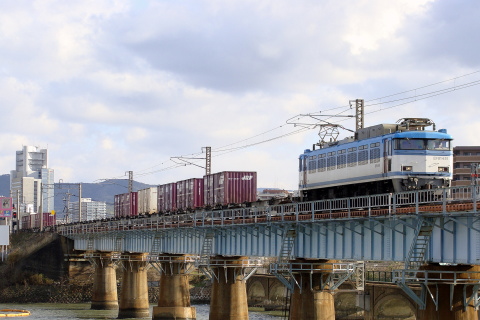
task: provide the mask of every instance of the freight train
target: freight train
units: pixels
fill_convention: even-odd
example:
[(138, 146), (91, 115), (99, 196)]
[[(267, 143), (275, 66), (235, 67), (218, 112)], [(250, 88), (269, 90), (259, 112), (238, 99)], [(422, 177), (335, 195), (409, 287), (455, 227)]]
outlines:
[[(306, 149), (299, 157), (299, 195), (293, 201), (310, 201), (426, 189), (437, 189), (449, 187), (452, 179), (453, 157), (451, 144), (452, 138), (445, 129), (435, 130), (435, 124), (428, 118), (403, 118), (395, 124), (382, 124), (357, 130), (354, 136), (338, 141), (314, 145), (313, 150)], [(200, 210), (211, 210), (239, 206), (261, 207), (275, 203), (292, 202), (292, 197), (288, 195), (267, 201), (257, 198), (257, 172), (225, 171), (204, 176), (160, 185), (135, 192), (115, 195), (114, 204), (115, 219), (132, 218), (150, 214), (169, 215)], [(425, 129), (433, 125), (432, 131)]]
[[(452, 178), (453, 158), (451, 146), (452, 138), (445, 129), (435, 131), (435, 125), (430, 119), (422, 118), (405, 118), (400, 120), (395, 124), (382, 124), (357, 130), (354, 136), (338, 141), (319, 145), (320, 149), (306, 150), (299, 158), (299, 192), (306, 201), (325, 199), (339, 198), (374, 194), (449, 187)], [(434, 127), (430, 132), (425, 129), (430, 126)]]
[[(452, 179), (453, 157), (451, 145), (452, 138), (445, 129), (435, 130), (435, 124), (428, 118), (402, 118), (395, 124), (382, 124), (357, 130), (354, 136), (338, 141), (322, 144), (318, 144), (320, 149), (306, 150), (299, 157), (299, 197), (293, 200), (309, 201), (426, 189), (433, 189), (449, 187)], [(137, 193), (119, 195), (115, 196), (115, 217), (135, 216), (155, 212), (162, 214), (171, 214), (194, 211), (200, 209), (212, 209), (235, 205), (249, 205), (258, 206), (265, 205), (256, 195), (256, 172), (235, 172), (227, 171), (192, 179), (157, 186), (157, 209), (151, 209), (155, 200), (139, 199)], [(289, 201), (292, 197), (287, 197), (277, 202)], [(150, 207), (143, 204), (147, 201), (151, 203)], [(432, 125), (434, 130), (425, 130)], [(146, 192), (142, 189), (139, 194)]]
[(29, 214), (21, 217), (21, 230), (27, 230), (38, 231), (43, 230), (48, 227), (54, 227), (57, 223), (56, 219), (56, 215), (49, 212), (43, 212), (45, 213)]
[(192, 212), (199, 209), (214, 209), (245, 205), (250, 205), (257, 201), (257, 172), (250, 172), (225, 171), (207, 175), (202, 178), (194, 178), (171, 183), (164, 184), (134, 192), (116, 195), (114, 199), (114, 215), (116, 218), (129, 217), (134, 217), (140, 215), (150, 215), (154, 213), (165, 215), (187, 212)]

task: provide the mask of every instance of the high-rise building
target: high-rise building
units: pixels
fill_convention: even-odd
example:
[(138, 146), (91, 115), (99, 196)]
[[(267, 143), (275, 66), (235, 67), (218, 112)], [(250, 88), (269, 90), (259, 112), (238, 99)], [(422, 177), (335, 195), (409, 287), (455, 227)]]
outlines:
[(54, 191), (53, 187), (54, 181), (54, 170), (48, 168), (47, 155), (47, 149), (40, 149), (34, 146), (23, 146), (22, 150), (16, 152), (16, 168), (10, 172), (10, 188), (11, 196), (19, 214), (19, 217), (26, 213), (30, 213), (49, 212), (54, 209)]
[(70, 217), (66, 218), (69, 220), (66, 222), (75, 222), (91, 220), (106, 219), (106, 202), (102, 201), (94, 201), (90, 198), (82, 198), (81, 201), (81, 220), (80, 220), (78, 207), (80, 203), (74, 202), (69, 204), (69, 209)]

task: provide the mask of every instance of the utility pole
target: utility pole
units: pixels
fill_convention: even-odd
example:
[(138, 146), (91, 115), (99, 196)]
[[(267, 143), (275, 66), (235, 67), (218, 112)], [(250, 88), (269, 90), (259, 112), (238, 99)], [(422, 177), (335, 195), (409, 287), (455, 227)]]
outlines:
[(350, 100), (350, 107), (352, 107), (352, 103), (355, 103), (356, 123), (356, 128), (355, 130), (357, 131), (364, 128), (364, 100), (362, 99), (357, 99), (355, 100)]
[(207, 146), (209, 147), (205, 147), (206, 157), (206, 166), (205, 164), (206, 175), (210, 175), (211, 173), (211, 147)]
[(19, 226), (20, 208), (20, 195), (19, 197), (20, 190), (17, 189), (16, 201), (17, 205), (16, 211), (17, 213), (15, 219), (14, 219), (16, 223), (16, 228), (18, 232), (19, 230)]
[[(176, 163), (179, 164), (179, 163), (174, 161), (174, 159), (181, 161), (182, 161), (182, 164), (187, 165), (193, 165), (205, 169), (205, 174), (207, 175), (211, 174), (211, 147), (202, 147), (202, 153), (204, 152), (204, 148), (206, 154), (205, 158), (183, 157), (184, 156), (176, 157), (171, 157), (170, 159)], [(196, 160), (198, 159), (205, 159), (205, 166), (202, 166), (188, 160)]]
[[(68, 197), (68, 201), (64, 208), (63, 213), (65, 213), (65, 222), (68, 223), (69, 216), (70, 210), (69, 212), (70, 196), (77, 196), (78, 198), (78, 216), (79, 222), (82, 221), (82, 205), (81, 207), (82, 199), (82, 184), (80, 183), (64, 183), (62, 179), (60, 179), (58, 183), (54, 184), (45, 184), (46, 187), (52, 187), (55, 189), (67, 189), (67, 193), (66, 194)], [(70, 188), (77, 188), (79, 194), (75, 195), (70, 193)], [(64, 198), (63, 201), (66, 202), (67, 198)]]
[(479, 164), (477, 163), (471, 163), (471, 185), (473, 186), (477, 186), (478, 184), (478, 176), (479, 176), (478, 172)]
[(129, 178), (128, 185), (128, 192), (131, 193), (133, 192), (133, 171), (128, 171)]
[(133, 171), (128, 171), (128, 177), (129, 175), (128, 182), (128, 199), (130, 200), (130, 204), (129, 207), (130, 213), (128, 214), (132, 215), (133, 211), (132, 197), (133, 187)]
[(63, 210), (65, 214), (64, 219), (65, 219), (65, 223), (69, 223), (69, 210), (70, 196), (69, 189), (65, 195), (67, 196), (63, 198), (64, 204), (64, 210)]
[(82, 195), (82, 188), (81, 183), (78, 184), (79, 192), (78, 198), (79, 210), (79, 222), (83, 221), (82, 220), (82, 207), (81, 203)]

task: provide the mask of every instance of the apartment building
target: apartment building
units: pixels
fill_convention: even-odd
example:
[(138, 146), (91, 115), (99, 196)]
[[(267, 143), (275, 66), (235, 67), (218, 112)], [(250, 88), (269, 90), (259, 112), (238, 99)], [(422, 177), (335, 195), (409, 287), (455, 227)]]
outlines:
[(466, 186), (472, 184), (472, 164), (480, 164), (480, 146), (457, 146), (453, 148), (453, 177), (452, 186)]

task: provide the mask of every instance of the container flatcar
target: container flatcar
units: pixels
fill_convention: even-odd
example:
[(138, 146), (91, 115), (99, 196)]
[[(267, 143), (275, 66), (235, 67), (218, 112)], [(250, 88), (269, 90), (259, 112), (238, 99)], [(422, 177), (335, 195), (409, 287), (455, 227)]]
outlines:
[(251, 203), (257, 201), (257, 172), (247, 171), (225, 171), (204, 176), (204, 198), (205, 206), (212, 207), (223, 207), (231, 205), (238, 205), (246, 203)]

